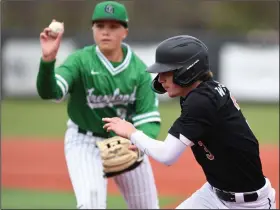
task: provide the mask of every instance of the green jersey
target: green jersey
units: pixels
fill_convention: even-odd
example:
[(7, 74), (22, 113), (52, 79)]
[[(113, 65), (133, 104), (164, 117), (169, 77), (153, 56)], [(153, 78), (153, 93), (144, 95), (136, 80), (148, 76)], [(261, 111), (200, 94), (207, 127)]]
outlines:
[(96, 45), (88, 46), (75, 52), (68, 57), (65, 62), (54, 70), (54, 62), (48, 63), (41, 61), (40, 68), (37, 79), (37, 87), (39, 95), (45, 99), (63, 100), (69, 94), (68, 106), (67, 111), (70, 119), (81, 128), (95, 133), (104, 135), (106, 132), (103, 128), (102, 118), (107, 117), (119, 117), (127, 120), (133, 123), (135, 127), (151, 122), (159, 122), (161, 121), (158, 109), (158, 102), (157, 97), (151, 88), (152, 77), (146, 70), (146, 66), (136, 54), (132, 51), (128, 45), (123, 44), (126, 54), (122, 62), (116, 67), (105, 57)]

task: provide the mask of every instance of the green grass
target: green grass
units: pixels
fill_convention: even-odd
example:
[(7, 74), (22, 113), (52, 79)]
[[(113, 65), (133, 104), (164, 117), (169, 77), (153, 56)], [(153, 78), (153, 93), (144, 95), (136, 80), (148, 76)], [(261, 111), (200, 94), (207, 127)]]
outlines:
[(279, 105), (257, 105), (251, 106), (253, 105), (243, 104), (245, 105), (241, 105), (242, 112), (243, 112), (251, 128), (259, 140), (264, 141), (271, 143), (278, 143), (279, 141)]
[[(62, 137), (66, 128), (67, 113), (66, 112), (66, 103), (58, 104), (51, 102), (36, 100), (7, 100), (2, 101), (1, 114), (1, 125), (2, 137), (26, 137), (30, 136), (39, 137)], [(1, 198), (1, 207), (5, 209), (75, 209), (76, 205), (74, 196), (72, 192), (65, 193), (33, 191), (9, 189), (2, 189)], [(274, 143), (278, 142), (279, 136), (279, 104), (267, 105), (240, 104), (242, 110), (257, 138), (263, 143)], [(161, 139), (165, 138), (167, 132), (174, 121), (180, 114), (179, 102), (174, 102), (162, 103), (159, 105), (163, 123), (159, 138)], [(114, 196), (108, 195), (108, 208), (113, 209), (122, 209), (126, 208), (125, 202), (121, 196)], [(161, 207), (174, 203), (181, 198), (167, 197), (160, 197), (160, 203)]]
[[(1, 196), (1, 205), (2, 209), (76, 209), (76, 204), (74, 194), (69, 192), (69, 193), (48, 192), (34, 191), (24, 190), (6, 189), (2, 189)], [(126, 205), (124, 200), (121, 196), (115, 195), (116, 196), (109, 195), (107, 202), (107, 209), (126, 209)], [(172, 204), (178, 200), (173, 197), (159, 197), (161, 207)]]
[(2, 132), (2, 136), (38, 136), (36, 137), (44, 136), (48, 137), (63, 136), (66, 128), (67, 113), (66, 110), (66, 103), (57, 104), (53, 102), (49, 101), (33, 100), (11, 100), (5, 101), (5, 99), (2, 103), (1, 111), (2, 115), (1, 118), (2, 122), (1, 125)]
[[(1, 130), (2, 128), (2, 136), (6, 137), (13, 136), (58, 137), (56, 136), (62, 137), (66, 128), (67, 113), (66, 112), (66, 103), (57, 104), (50, 101), (34, 100), (4, 100), (2, 103)], [(251, 127), (257, 137), (261, 142), (274, 143), (278, 142), (279, 138), (279, 104), (268, 105), (240, 104), (241, 108)], [(164, 139), (168, 130), (175, 119), (179, 116), (180, 112), (179, 103), (172, 101), (174, 102), (162, 103), (160, 105), (160, 110), (163, 122), (160, 134), (159, 139)]]

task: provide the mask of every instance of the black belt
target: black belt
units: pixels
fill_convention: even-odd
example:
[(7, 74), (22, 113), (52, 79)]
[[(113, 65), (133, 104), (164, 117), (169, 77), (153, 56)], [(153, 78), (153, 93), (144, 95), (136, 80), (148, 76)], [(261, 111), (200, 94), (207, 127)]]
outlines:
[[(102, 138), (109, 138), (109, 132), (108, 134), (104, 134), (103, 132), (103, 134), (97, 133), (90, 131), (92, 134), (92, 136), (94, 136)], [(87, 133), (88, 135), (88, 131), (83, 129), (79, 127), (78, 129), (78, 133), (81, 133), (86, 135)]]
[[(220, 199), (227, 202), (236, 202), (236, 200), (235, 193), (227, 192), (220, 190), (216, 188), (213, 188), (214, 191), (219, 199)], [(252, 192), (248, 193), (243, 193), (244, 202), (252, 202), (257, 200), (258, 198), (258, 193), (256, 192)]]

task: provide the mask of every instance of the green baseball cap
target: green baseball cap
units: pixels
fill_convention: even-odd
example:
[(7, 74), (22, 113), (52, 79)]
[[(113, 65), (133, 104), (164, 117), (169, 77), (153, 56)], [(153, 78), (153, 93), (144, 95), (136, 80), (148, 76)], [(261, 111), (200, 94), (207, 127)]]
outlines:
[(128, 16), (127, 11), (124, 5), (120, 3), (113, 1), (103, 1), (105, 2), (98, 3), (95, 7), (94, 12), (93, 10), (92, 21), (93, 23), (100, 20), (115, 20), (119, 22), (125, 26), (123, 27), (128, 27)]

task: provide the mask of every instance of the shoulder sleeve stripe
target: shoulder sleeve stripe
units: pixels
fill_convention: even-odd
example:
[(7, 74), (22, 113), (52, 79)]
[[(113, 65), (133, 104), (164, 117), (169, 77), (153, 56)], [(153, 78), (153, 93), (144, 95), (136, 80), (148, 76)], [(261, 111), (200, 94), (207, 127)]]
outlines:
[(58, 80), (57, 81), (56, 80), (57, 84), (60, 88), (63, 94), (64, 97), (67, 93), (65, 88), (63, 84)]
[(139, 125), (150, 122), (161, 122), (161, 121), (160, 117), (152, 117), (148, 118), (138, 121), (135, 123), (134, 124), (135, 127), (139, 126)]
[(56, 79), (60, 81), (65, 87), (66, 93), (68, 92), (69, 87), (67, 82), (63, 77), (58, 74), (55, 74)]
[(136, 116), (132, 118), (132, 121), (136, 122), (135, 121), (150, 117), (154, 117), (158, 116), (159, 118), (160, 114), (158, 111), (152, 111), (154, 112), (143, 113), (145, 114), (136, 115)]
[(65, 97), (67, 93), (64, 85), (58, 80), (56, 81), (58, 86), (59, 86), (61, 90), (63, 95), (62, 96), (61, 98), (57, 99), (50, 100), (56, 103), (60, 103), (60, 102), (64, 101)]

